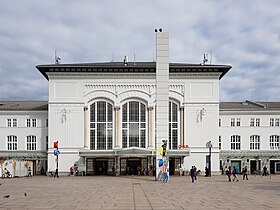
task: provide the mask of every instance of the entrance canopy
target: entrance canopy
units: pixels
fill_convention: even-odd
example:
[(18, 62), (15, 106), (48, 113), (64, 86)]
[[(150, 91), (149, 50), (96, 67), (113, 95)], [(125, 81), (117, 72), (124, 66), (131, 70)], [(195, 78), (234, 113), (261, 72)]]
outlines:
[[(135, 147), (132, 147), (128, 148), (119, 149), (111, 150), (84, 150), (79, 152), (79, 155), (82, 157), (143, 157), (154, 156), (156, 155), (156, 151), (154, 149), (150, 149)], [(188, 156), (191, 154), (190, 153), (189, 149), (182, 149), (178, 150), (169, 150), (167, 154), (168, 156), (173, 157), (177, 157)]]

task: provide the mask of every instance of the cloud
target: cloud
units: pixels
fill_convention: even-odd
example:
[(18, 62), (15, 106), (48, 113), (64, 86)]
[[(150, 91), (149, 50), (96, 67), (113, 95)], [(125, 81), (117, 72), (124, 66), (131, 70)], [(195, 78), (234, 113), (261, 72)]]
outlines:
[(229, 73), (222, 78), (220, 88), (220, 101), (238, 101), (249, 99), (254, 95), (253, 99), (264, 99), (268, 97), (270, 101), (280, 101), (280, 89), (278, 72), (280, 67), (280, 23), (280, 11), (278, 1), (274, 0), (264, 2), (260, 0), (238, 1), (191, 1), (177, 0), (173, 1), (163, 0), (149, 1), (151, 0), (121, 1), (106, 0), (102, 1), (53, 1), (53, 0), (41, 2), (33, 0), (25, 1), (10, 1), (1, 2), (0, 15), (0, 100), (31, 99), (42, 99), (47, 100), (48, 82), (34, 67), (38, 64), (54, 63), (54, 53), (56, 49), (63, 63), (100, 62), (113, 60), (121, 61), (124, 55), (128, 55), (131, 61), (135, 55), (137, 61), (152, 61), (155, 47), (154, 28), (162, 28), (170, 33), (170, 62), (201, 63), (204, 52), (212, 53), (213, 64), (229, 64), (233, 66)]

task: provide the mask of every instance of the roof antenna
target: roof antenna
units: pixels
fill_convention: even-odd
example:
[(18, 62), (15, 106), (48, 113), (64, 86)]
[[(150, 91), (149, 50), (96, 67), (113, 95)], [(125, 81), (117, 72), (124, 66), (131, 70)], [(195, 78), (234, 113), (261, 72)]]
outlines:
[(111, 62), (114, 62), (114, 51), (112, 54), (112, 58)]
[(135, 61), (136, 57), (136, 54), (134, 52), (134, 67), (136, 65)]
[(204, 53), (203, 60), (203, 65), (205, 65), (208, 61), (208, 54), (206, 53)]
[(60, 62), (61, 58), (57, 56), (57, 53), (55, 49), (55, 64), (60, 64)]

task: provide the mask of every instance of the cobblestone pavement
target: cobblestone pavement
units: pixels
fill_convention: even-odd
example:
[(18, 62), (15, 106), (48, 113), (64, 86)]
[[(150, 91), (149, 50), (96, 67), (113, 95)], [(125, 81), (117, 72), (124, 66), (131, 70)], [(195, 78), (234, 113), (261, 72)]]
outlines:
[[(270, 176), (272, 177), (248, 176), (249, 180), (242, 180), (239, 175), (240, 182), (227, 182), (227, 176), (199, 177), (195, 183), (191, 183), (190, 176), (175, 177), (171, 177), (170, 182), (164, 183), (154, 181), (152, 177), (125, 176), (121, 177), (105, 177), (101, 176), (87, 177), (68, 177), (52, 178), (45, 176), (37, 176), (30, 178), (25, 177), (23, 178), (0, 179), (0, 209), (119, 209), (123, 210), (130, 209), (169, 209), (244, 209), (252, 210), (263, 209), (280, 209), (280, 176)], [(10, 194), (9, 198), (3, 197)]]

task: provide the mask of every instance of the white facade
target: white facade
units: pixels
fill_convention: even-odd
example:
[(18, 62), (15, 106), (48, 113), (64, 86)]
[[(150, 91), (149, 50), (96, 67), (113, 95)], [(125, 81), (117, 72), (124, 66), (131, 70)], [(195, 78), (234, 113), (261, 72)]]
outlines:
[[(3, 102), (0, 109), (0, 126), (1, 134), (0, 155), (1, 171), (6, 168), (15, 176), (23, 176), (27, 175), (28, 167), (32, 167), (32, 173), (37, 174), (44, 173), (46, 170), (47, 156), (46, 156), (48, 136), (48, 111), (40, 108), (37, 110), (31, 110), (34, 108), (33, 104), (44, 104), (46, 109), (46, 102), (39, 103), (33, 102), (18, 102)], [(29, 107), (22, 111), (22, 107)]]
[[(249, 101), (241, 103), (222, 103), (220, 113), (220, 127), (219, 132), (221, 151), (220, 155), (221, 165), (222, 167), (235, 164), (240, 168), (247, 166), (251, 173), (261, 171), (262, 171), (264, 166), (272, 173), (278, 173), (280, 172), (275, 170), (275, 163), (280, 162), (280, 149), (279, 145), (280, 135), (279, 123), (280, 117), (280, 103), (276, 102), (269, 102), (257, 103)], [(234, 141), (238, 138), (238, 142)]]
[[(48, 111), (41, 107), (35, 102), (30, 102), (29, 107), (23, 102), (19, 102), (18, 106), (6, 105), (0, 107), (0, 117), (1, 141), (0, 148), (2, 165), (8, 162), (9, 167), (17, 161), (21, 161), (17, 165), (28, 165), (24, 161), (31, 161), (34, 172), (39, 173), (41, 167), (48, 171), (53, 171), (58, 167), (59, 174), (69, 174), (69, 168), (73, 166), (88, 175), (112, 175), (115, 170), (116, 175), (135, 174), (139, 166), (142, 174), (153, 175), (159, 158), (156, 154), (164, 139), (168, 139), (169, 174), (179, 174), (180, 169), (188, 170), (194, 165), (202, 171), (209, 166), (208, 158), (209, 150), (206, 146), (207, 142), (211, 141), (213, 146), (211, 153), (211, 168), (212, 174), (218, 174), (227, 165), (235, 165), (240, 168), (246, 165), (252, 170), (258, 170), (267, 164), (272, 173), (276, 171), (271, 169), (276, 162), (280, 162), (279, 147), (279, 126), (270, 126), (271, 118), (279, 119), (280, 113), (280, 104), (275, 104), (273, 108), (268, 108), (260, 104), (250, 102), (248, 106), (236, 102), (231, 104), (219, 103), (219, 81), (232, 67), (227, 65), (210, 65), (169, 63), (169, 42), (167, 33), (157, 33), (157, 62), (122, 62), (37, 65), (37, 69), (49, 80), (49, 101), (44, 103), (48, 106)], [(36, 136), (36, 149), (30, 150), (27, 145), (28, 136)], [(17, 148), (9, 148), (7, 140), (12, 135), (17, 136)], [(27, 119), (36, 119), (36, 126), (27, 128)], [(17, 119), (17, 127), (8, 126), (7, 119)], [(54, 155), (54, 144), (58, 140), (59, 156)], [(251, 118), (255, 118), (254, 125), (260, 123), (260, 126), (250, 126)], [(275, 147), (271, 149), (271, 138), (275, 138)], [(48, 148), (44, 147), (48, 137)], [(241, 140), (240, 144), (236, 144), (236, 139)], [(48, 127), (45, 126), (48, 118)], [(250, 145), (251, 138), (254, 143)]]

